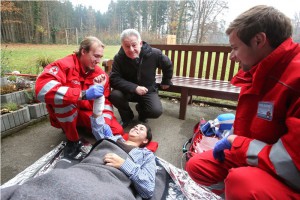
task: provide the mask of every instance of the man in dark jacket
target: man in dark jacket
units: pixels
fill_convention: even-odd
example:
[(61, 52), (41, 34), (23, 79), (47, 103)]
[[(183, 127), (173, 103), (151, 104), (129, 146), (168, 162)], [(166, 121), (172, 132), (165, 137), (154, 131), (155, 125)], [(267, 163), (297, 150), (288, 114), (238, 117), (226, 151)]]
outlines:
[(161, 50), (153, 48), (141, 39), (139, 32), (133, 29), (125, 29), (121, 35), (121, 47), (119, 51), (115, 56), (110, 77), (110, 82), (113, 89), (110, 95), (109, 99), (111, 102), (118, 110), (122, 119), (121, 124), (123, 128), (127, 127), (134, 117), (133, 112), (129, 106), (129, 102), (137, 102), (136, 109), (139, 114), (138, 120), (141, 122), (147, 122), (147, 118), (158, 118), (162, 113), (162, 106), (158, 94), (158, 90), (155, 79), (156, 73), (156, 69), (158, 68), (162, 69), (163, 77), (160, 87), (163, 89), (168, 89), (171, 84), (171, 80), (173, 73), (173, 67), (172, 63), (168, 57), (162, 54)]

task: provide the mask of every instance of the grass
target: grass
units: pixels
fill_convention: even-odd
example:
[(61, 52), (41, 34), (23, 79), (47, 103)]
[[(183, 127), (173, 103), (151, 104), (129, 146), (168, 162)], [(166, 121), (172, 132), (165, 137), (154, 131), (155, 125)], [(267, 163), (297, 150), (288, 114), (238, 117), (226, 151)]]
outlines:
[[(37, 74), (41, 71), (41, 67), (37, 65), (39, 58), (44, 57), (54, 60), (61, 58), (73, 53), (74, 51), (78, 49), (78, 45), (46, 45), (36, 44), (38, 45), (32, 44), (1, 44), (1, 53), (7, 57), (8, 66), (10, 71), (18, 70), (22, 73), (31, 74)], [(104, 59), (112, 59), (114, 55), (118, 52), (120, 46), (107, 46), (104, 51)]]
[[(1, 44), (1, 52), (5, 57), (7, 61), (10, 71), (18, 70), (22, 73), (34, 74), (38, 74), (42, 69), (38, 63), (42, 63), (39, 61), (47, 59), (52, 60), (56, 60), (64, 57), (72, 53), (78, 49), (78, 45), (60, 45), (24, 44)], [(112, 59), (119, 50), (120, 46), (106, 46), (104, 52), (104, 59)], [(180, 67), (181, 75), (183, 70), (183, 58), (180, 64), (175, 61), (174, 66), (174, 74), (177, 67)], [(203, 101), (207, 102), (211, 102), (215, 101), (215, 100), (203, 97), (196, 97), (195, 100)], [(225, 101), (221, 100), (216, 100), (217, 102), (222, 102), (222, 104), (232, 105), (235, 106), (236, 102)], [(207, 65), (206, 61), (207, 59), (207, 55), (205, 55), (204, 62), (204, 69), (202, 75), (204, 78), (206, 71)], [(200, 55), (197, 54), (196, 75), (197, 77), (198, 75)], [(228, 77), (229, 71), (228, 72), (229, 66), (226, 66), (226, 77)], [(211, 56), (213, 57), (211, 65), (215, 64), (214, 62), (215, 53)], [(239, 66), (235, 66), (234, 75), (237, 71)], [(219, 78), (221, 73), (219, 69), (217, 77)], [(212, 74), (213, 67), (210, 70), (210, 74)], [(220, 54), (220, 60), (223, 56), (223, 54)], [(178, 52), (176, 52), (175, 57), (177, 56)], [(189, 75), (189, 68), (187, 72)], [(188, 60), (188, 65), (190, 64)], [(221, 65), (221, 63), (218, 64)]]
[(10, 103), (6, 103), (1, 105), (1, 109), (7, 109), (9, 113), (10, 112), (15, 111), (19, 109), (19, 107), (16, 103), (12, 102), (8, 102)]

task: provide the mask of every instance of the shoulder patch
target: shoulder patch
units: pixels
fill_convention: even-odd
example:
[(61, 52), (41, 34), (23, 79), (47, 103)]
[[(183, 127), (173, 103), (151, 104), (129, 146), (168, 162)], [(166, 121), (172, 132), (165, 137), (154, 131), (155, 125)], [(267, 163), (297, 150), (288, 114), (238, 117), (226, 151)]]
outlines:
[(48, 73), (55, 75), (58, 73), (59, 69), (57, 66), (54, 66), (50, 68)]

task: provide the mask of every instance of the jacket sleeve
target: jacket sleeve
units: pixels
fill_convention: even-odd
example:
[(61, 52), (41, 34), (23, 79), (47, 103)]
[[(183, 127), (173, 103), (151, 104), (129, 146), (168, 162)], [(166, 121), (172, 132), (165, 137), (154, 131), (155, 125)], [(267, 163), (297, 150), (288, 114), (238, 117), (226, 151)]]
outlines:
[(53, 105), (60, 105), (76, 103), (78, 100), (80, 96), (81, 90), (80, 88), (71, 88), (63, 85), (66, 81), (66, 75), (65, 73), (59, 65), (58, 63), (54, 64), (47, 65), (42, 73), (37, 79), (35, 87), (36, 95), (38, 101)]
[(160, 60), (160, 61), (159, 65), (162, 70), (163, 74), (162, 80), (161, 84), (164, 85), (172, 85), (171, 78), (172, 80), (173, 72), (173, 65), (170, 59), (165, 55), (161, 53)]
[[(81, 89), (86, 90), (92, 85), (93, 85), (93, 78), (102, 74), (105, 74), (106, 78), (106, 83), (104, 86), (105, 105), (105, 110), (109, 110), (109, 111), (113, 112), (112, 104), (111, 103), (108, 99), (108, 98), (110, 94), (110, 89), (111, 91), (109, 77), (104, 71), (101, 71), (98, 75), (98, 73), (87, 81), (83, 87), (83, 88)], [(92, 110), (94, 100), (81, 100), (77, 102), (77, 106), (82, 110)]]
[(112, 88), (120, 90), (127, 93), (135, 93), (136, 89), (139, 86), (136, 84), (131, 82), (124, 79), (123, 76), (121, 68), (122, 68), (122, 64), (118, 57), (116, 56), (115, 55), (110, 76), (110, 83)]
[(276, 143), (272, 144), (267, 144), (261, 141), (240, 136), (236, 137), (232, 145), (231, 152), (236, 155), (237, 159), (244, 161), (248, 165), (258, 167), (266, 171), (271, 174), (279, 177), (289, 186), (297, 191), (300, 191), (300, 134), (300, 99), (298, 99), (296, 103), (292, 106), (288, 113), (291, 115), (286, 118), (287, 131)]
[(127, 158), (121, 167), (120, 170), (124, 172), (132, 181), (135, 188), (138, 192), (143, 198), (148, 198), (152, 197), (154, 193), (155, 183), (156, 168), (155, 157), (153, 153), (148, 150), (143, 150), (136, 148), (131, 151), (130, 154), (133, 158), (142, 156), (143, 160), (143, 162), (142, 163), (138, 163), (133, 161), (129, 158)]

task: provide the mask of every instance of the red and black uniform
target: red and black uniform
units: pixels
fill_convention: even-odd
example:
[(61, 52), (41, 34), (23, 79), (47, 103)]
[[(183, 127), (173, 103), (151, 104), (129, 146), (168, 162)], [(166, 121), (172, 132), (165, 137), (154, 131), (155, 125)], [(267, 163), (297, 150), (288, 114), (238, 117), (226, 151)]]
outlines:
[(101, 74), (105, 74), (106, 76), (106, 82), (104, 94), (106, 98), (105, 104), (105, 108), (103, 112), (106, 123), (111, 127), (113, 134), (123, 134), (123, 129), (114, 116), (112, 104), (106, 99), (110, 94), (109, 78), (102, 69), (98, 66), (95, 67), (95, 70), (85, 73), (76, 55), (73, 54), (56, 61), (46, 66), (42, 74), (37, 79), (35, 88), (37, 99), (41, 102), (45, 102), (50, 116), (51, 125), (58, 128), (62, 128), (65, 133), (68, 140), (73, 141), (79, 141), (79, 136), (76, 127), (85, 127), (91, 130), (90, 120), (89, 118), (92, 114), (92, 110), (93, 100), (78, 100), (82, 90), (87, 90), (93, 83), (93, 79)]
[(212, 151), (205, 152), (190, 159), (187, 164), (186, 169), (192, 178), (198, 183), (211, 186), (213, 188), (222, 190), (225, 182), (225, 196), (229, 199), (252, 199), (254, 195), (258, 199), (300, 199), (300, 97), (300, 45), (292, 41), (292, 39), (287, 39), (269, 55), (249, 71), (245, 72), (240, 70), (232, 80), (233, 84), (241, 87), (234, 125), (234, 134), (237, 135), (232, 145), (231, 151), (225, 149), (225, 161), (221, 163), (213, 158)]

